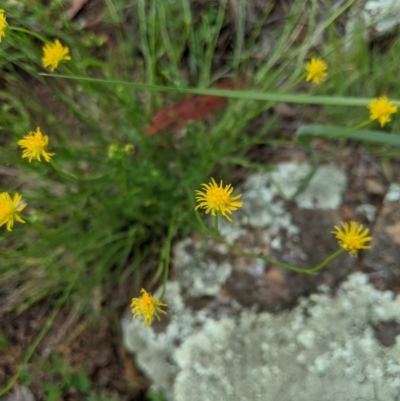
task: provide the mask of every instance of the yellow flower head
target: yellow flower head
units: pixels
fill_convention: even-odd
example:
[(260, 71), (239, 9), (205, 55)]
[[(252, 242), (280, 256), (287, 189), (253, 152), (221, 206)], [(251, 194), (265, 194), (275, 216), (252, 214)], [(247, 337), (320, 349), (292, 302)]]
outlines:
[(154, 317), (160, 320), (158, 313), (166, 314), (166, 312), (160, 308), (163, 307), (167, 307), (167, 304), (163, 303), (158, 299), (148, 294), (145, 289), (141, 289), (142, 296), (139, 298), (132, 298), (130, 306), (134, 317), (138, 316), (142, 316), (144, 323), (145, 328), (152, 323)]
[(396, 113), (398, 109), (393, 102), (389, 102), (387, 96), (383, 96), (378, 98), (373, 99), (369, 105), (367, 106), (370, 111), (370, 120), (379, 120), (381, 127), (382, 127), (387, 123), (391, 121), (390, 115)]
[(343, 230), (337, 226), (334, 227), (336, 231), (332, 232), (336, 237), (339, 241), (339, 244), (343, 250), (344, 250), (355, 256), (357, 255), (358, 250), (363, 249), (369, 249), (372, 247), (365, 245), (365, 243), (371, 241), (373, 237), (369, 237), (369, 229), (365, 228), (361, 225), (353, 221), (347, 223), (341, 223), (343, 227)]
[(326, 79), (327, 75), (328, 75), (326, 71), (327, 69), (327, 65), (323, 60), (316, 58), (312, 58), (311, 61), (306, 64), (305, 68), (307, 72), (306, 82), (307, 81), (311, 81), (315, 84), (319, 84)]
[(50, 157), (55, 155), (55, 153), (50, 153), (45, 150), (48, 144), (49, 140), (48, 136), (42, 134), (38, 126), (36, 132), (30, 132), (21, 140), (17, 143), (23, 150), (22, 158), (28, 158), (30, 163), (34, 158), (41, 162), (41, 157), (42, 155), (46, 162), (50, 162)]
[(6, 18), (5, 15), (5, 11), (1, 9), (0, 10), (0, 43), (2, 39), (2, 37), (5, 37), (5, 30), (7, 26)]
[(135, 150), (135, 149), (134, 145), (130, 144), (126, 144), (128, 145), (125, 145), (124, 150), (127, 155), (131, 155), (134, 154)]
[(201, 184), (204, 188), (205, 192), (196, 189), (196, 199), (199, 204), (195, 209), (196, 210), (200, 208), (205, 208), (207, 213), (211, 212), (214, 217), (216, 212), (221, 213), (229, 222), (233, 221), (227, 213), (231, 213), (244, 205), (242, 201), (236, 201), (243, 195), (231, 196), (234, 188), (230, 184), (223, 188), (223, 181), (220, 182), (220, 186), (218, 186), (213, 178), (211, 178), (212, 182), (209, 184)]
[(67, 60), (71, 60), (71, 58), (68, 54), (69, 52), (69, 48), (63, 46), (57, 38), (52, 44), (47, 44), (42, 47), (43, 52), (42, 63), (44, 67), (50, 67), (52, 73), (58, 66), (61, 61)]
[(0, 193), (0, 227), (5, 224), (8, 231), (11, 231), (14, 223), (14, 219), (22, 223), (26, 222), (20, 218), (17, 213), (23, 210), (28, 204), (21, 202), (22, 198), (17, 192), (12, 200), (11, 196), (6, 192), (2, 192), (4, 193)]
[(120, 150), (120, 148), (118, 144), (110, 144), (108, 147), (108, 158), (111, 159), (115, 157), (116, 155)]

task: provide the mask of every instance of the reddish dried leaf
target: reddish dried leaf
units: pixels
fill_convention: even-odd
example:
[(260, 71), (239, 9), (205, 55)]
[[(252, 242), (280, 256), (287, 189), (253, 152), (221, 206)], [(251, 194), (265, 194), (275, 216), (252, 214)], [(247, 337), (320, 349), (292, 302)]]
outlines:
[[(147, 127), (146, 132), (149, 135), (154, 135), (169, 128), (179, 128), (187, 123), (204, 119), (208, 115), (221, 108), (226, 104), (227, 99), (223, 97), (203, 95), (196, 96), (190, 94), (185, 96), (183, 100), (177, 103), (167, 106), (158, 112), (153, 116), (151, 125)], [(217, 85), (217, 89), (233, 89), (234, 85), (231, 83), (225, 82)]]

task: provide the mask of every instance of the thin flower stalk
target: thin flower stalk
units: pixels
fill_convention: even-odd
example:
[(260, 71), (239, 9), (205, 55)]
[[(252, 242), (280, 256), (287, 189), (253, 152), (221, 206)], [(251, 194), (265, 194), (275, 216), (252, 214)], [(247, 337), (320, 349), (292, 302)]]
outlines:
[(294, 272), (308, 274), (312, 275), (316, 273), (321, 270), (331, 262), (343, 253), (343, 249), (340, 249), (334, 252), (326, 258), (319, 264), (311, 268), (302, 268), (289, 264), (289, 263), (277, 261), (266, 257), (261, 253), (256, 254), (245, 250), (240, 247), (228, 242), (226, 239), (218, 234), (218, 227), (216, 223), (215, 226), (217, 230), (211, 231), (199, 217), (198, 220), (199, 221), (205, 233), (206, 233), (216, 240), (221, 242), (225, 244), (228, 248), (237, 253), (243, 256), (250, 257), (254, 259), (258, 259), (263, 261), (267, 264), (280, 267)]

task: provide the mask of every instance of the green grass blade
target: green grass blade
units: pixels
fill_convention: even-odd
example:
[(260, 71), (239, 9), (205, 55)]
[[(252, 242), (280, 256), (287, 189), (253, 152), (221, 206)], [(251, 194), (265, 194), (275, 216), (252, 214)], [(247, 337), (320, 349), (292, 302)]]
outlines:
[[(59, 74), (51, 74), (43, 73), (39, 75), (57, 78), (67, 79), (84, 82), (95, 82), (101, 84), (118, 85), (131, 87), (139, 89), (163, 92), (174, 92), (188, 94), (206, 95), (249, 100), (255, 100), (304, 104), (313, 104), (339, 106), (352, 106), (365, 107), (371, 102), (371, 98), (338, 97), (328, 96), (316, 96), (305, 94), (291, 94), (269, 93), (262, 93), (254, 91), (228, 90), (192, 88), (178, 87), (173, 87), (133, 82), (92, 78), (77, 76), (71, 76)], [(400, 100), (390, 100), (400, 107)]]
[[(388, 145), (396, 146), (400, 146), (400, 134), (390, 134), (378, 131), (358, 130), (347, 134), (341, 138), (353, 139), (365, 142), (378, 143)], [(335, 138), (336, 135), (339, 135), (347, 129), (344, 127), (325, 126), (319, 125), (306, 125), (299, 128), (296, 133), (296, 137), (315, 136), (313, 137)]]

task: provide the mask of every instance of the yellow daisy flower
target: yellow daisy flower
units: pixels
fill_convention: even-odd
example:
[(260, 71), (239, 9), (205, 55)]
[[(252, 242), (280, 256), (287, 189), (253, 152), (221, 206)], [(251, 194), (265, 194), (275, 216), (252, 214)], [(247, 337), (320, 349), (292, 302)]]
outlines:
[(23, 150), (22, 158), (28, 158), (30, 163), (34, 158), (41, 162), (41, 157), (42, 155), (46, 162), (49, 162), (51, 157), (55, 155), (55, 153), (50, 153), (45, 150), (48, 144), (49, 140), (48, 136), (42, 134), (38, 126), (36, 132), (30, 132), (21, 140), (17, 143)]
[(17, 193), (15, 194), (13, 200), (7, 191), (2, 193), (0, 193), (0, 227), (5, 224), (8, 231), (11, 231), (14, 224), (14, 219), (21, 223), (26, 223), (17, 213), (23, 210), (28, 204), (21, 202), (22, 196)]
[(308, 62), (305, 66), (307, 73), (306, 82), (311, 81), (315, 84), (319, 84), (326, 79), (327, 75), (328, 75), (326, 71), (327, 69), (327, 65), (323, 60), (316, 58), (312, 58), (310, 62)]
[(5, 14), (5, 11), (1, 9), (0, 10), (0, 42), (2, 41), (2, 37), (5, 37), (5, 32), (7, 25)]
[(389, 102), (387, 96), (383, 96), (378, 98), (373, 99), (369, 105), (367, 106), (370, 111), (370, 119), (379, 121), (382, 128), (386, 123), (391, 121), (390, 115), (396, 113), (398, 109), (393, 102)]
[(365, 228), (361, 225), (353, 221), (347, 223), (342, 223), (343, 229), (335, 225), (334, 227), (336, 231), (332, 232), (339, 241), (339, 244), (343, 250), (344, 250), (355, 256), (356, 256), (359, 250), (364, 249), (368, 249), (372, 248), (364, 243), (371, 241), (372, 237), (368, 236), (369, 234), (369, 229)]
[(130, 306), (134, 317), (138, 316), (142, 316), (144, 323), (145, 328), (152, 323), (154, 317), (160, 320), (158, 313), (167, 314), (161, 307), (167, 307), (167, 304), (163, 303), (158, 299), (148, 294), (145, 289), (141, 289), (142, 296), (139, 298), (132, 298)]
[(42, 49), (43, 51), (42, 63), (45, 68), (49, 66), (52, 73), (58, 66), (61, 61), (67, 60), (71, 60), (71, 58), (68, 54), (70, 48), (62, 46), (61, 42), (56, 38), (53, 43), (44, 45)]
[(200, 204), (194, 209), (196, 210), (200, 208), (205, 208), (207, 213), (211, 212), (214, 217), (216, 212), (221, 213), (229, 222), (233, 221), (227, 213), (231, 213), (244, 205), (242, 201), (236, 201), (243, 195), (231, 196), (234, 188), (230, 184), (223, 188), (223, 181), (220, 182), (220, 186), (218, 186), (213, 178), (211, 178), (212, 182), (209, 184), (201, 184), (204, 188), (205, 192), (196, 189), (196, 200)]

